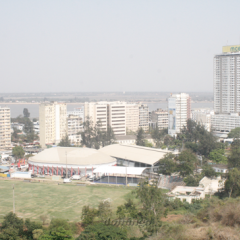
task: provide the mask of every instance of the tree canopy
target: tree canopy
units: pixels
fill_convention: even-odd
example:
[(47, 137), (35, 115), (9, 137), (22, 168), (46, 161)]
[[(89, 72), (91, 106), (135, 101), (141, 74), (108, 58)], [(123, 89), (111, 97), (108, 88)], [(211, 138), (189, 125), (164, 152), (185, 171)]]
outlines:
[(228, 138), (234, 138), (235, 139), (240, 138), (240, 127), (238, 127), (236, 128), (231, 130), (228, 135)]
[(65, 147), (73, 147), (69, 139), (68, 135), (67, 135), (59, 142), (58, 146)]
[(219, 164), (227, 164), (228, 162), (227, 157), (223, 154), (225, 154), (225, 150), (223, 149), (215, 149), (211, 151), (209, 155), (209, 159)]
[(83, 123), (84, 131), (80, 133), (81, 135), (82, 141), (81, 139), (81, 144), (89, 148), (93, 148), (98, 149), (101, 147), (103, 147), (114, 143), (115, 141), (115, 136), (113, 131), (111, 127), (109, 126), (108, 126), (106, 131), (101, 129), (102, 125), (101, 122), (97, 122), (94, 127), (93, 121), (88, 117), (87, 117), (85, 122)]
[(24, 108), (23, 111), (23, 115), (25, 118), (29, 118), (30, 116), (30, 114), (27, 108)]
[(160, 160), (159, 165), (160, 165), (159, 168), (160, 169), (159, 172), (161, 174), (167, 175), (171, 175), (173, 173), (177, 171), (177, 164), (175, 160), (175, 156), (171, 153), (169, 153), (165, 155), (163, 159)]
[(136, 145), (143, 146), (145, 146), (145, 134), (143, 128), (139, 128), (136, 135)]
[(228, 166), (230, 169), (233, 168), (240, 168), (240, 140), (235, 140), (231, 145), (230, 154), (228, 158)]
[(24, 148), (23, 150), (22, 146), (16, 146), (12, 149), (12, 153), (17, 159), (22, 158), (24, 157), (25, 153)]
[(164, 215), (164, 206), (165, 196), (162, 191), (162, 190), (157, 187), (155, 183), (151, 185), (150, 186), (148, 181), (143, 181), (139, 183), (139, 187), (135, 191), (137, 199), (139, 199), (140, 203), (140, 214), (137, 214), (140, 216), (146, 221), (149, 223), (146, 225), (146, 231), (152, 233), (156, 233), (159, 229), (162, 223), (162, 220), (161, 220)]
[(127, 234), (126, 230), (123, 229), (112, 225), (106, 225), (103, 223), (98, 223), (91, 225), (87, 226), (81, 234), (77, 239), (78, 240), (88, 240), (92, 239), (97, 240), (107, 240), (111, 239), (118, 240), (127, 240)]
[(180, 139), (182, 142), (182, 144), (185, 144), (185, 147), (190, 149), (194, 152), (203, 156), (208, 157), (211, 151), (217, 148), (218, 148), (217, 140), (215, 136), (210, 132), (207, 131), (204, 126), (190, 119), (188, 119), (187, 124), (181, 131), (182, 132), (177, 135), (177, 139)]
[(198, 161), (196, 156), (192, 151), (187, 149), (187, 150), (182, 151), (179, 155), (178, 158), (179, 163), (178, 168), (181, 176), (185, 177), (185, 176), (193, 174), (193, 172), (197, 165)]
[(229, 171), (227, 179), (225, 183), (225, 190), (229, 195), (229, 197), (235, 197), (240, 195), (240, 170), (236, 168), (234, 168)]

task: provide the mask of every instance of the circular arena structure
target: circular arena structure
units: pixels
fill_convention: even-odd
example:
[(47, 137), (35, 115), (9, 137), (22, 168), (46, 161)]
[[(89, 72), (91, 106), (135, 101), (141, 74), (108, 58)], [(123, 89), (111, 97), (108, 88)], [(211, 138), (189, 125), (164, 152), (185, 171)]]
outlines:
[(67, 175), (70, 176), (75, 175), (79, 175), (84, 176), (88, 174), (92, 174), (94, 169), (101, 167), (113, 166), (117, 163), (116, 159), (112, 157), (94, 149), (88, 148), (63, 147), (62, 147), (54, 147), (45, 150), (32, 157), (29, 158), (28, 162), (30, 171), (31, 169), (33, 173), (41, 174), (58, 175), (62, 175), (60, 176), (66, 175), (66, 168), (67, 170)]

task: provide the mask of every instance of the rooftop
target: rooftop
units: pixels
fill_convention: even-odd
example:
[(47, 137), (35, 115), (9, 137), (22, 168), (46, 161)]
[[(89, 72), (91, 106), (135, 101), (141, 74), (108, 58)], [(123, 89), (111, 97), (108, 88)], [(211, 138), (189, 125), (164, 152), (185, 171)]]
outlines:
[(114, 144), (101, 148), (99, 151), (113, 157), (119, 158), (146, 164), (153, 165), (156, 163), (166, 155), (164, 154), (170, 153), (171, 151), (153, 148), (144, 147), (140, 146), (132, 145), (127, 145)]
[(88, 148), (65, 147), (54, 147), (52, 148), (46, 149), (43, 151), (34, 156), (29, 158), (29, 162), (37, 163), (50, 164), (48, 163), (57, 164), (66, 164), (66, 160), (68, 165), (94, 165), (108, 163), (112, 163), (116, 161), (117, 160), (110, 156), (98, 151), (94, 149)]

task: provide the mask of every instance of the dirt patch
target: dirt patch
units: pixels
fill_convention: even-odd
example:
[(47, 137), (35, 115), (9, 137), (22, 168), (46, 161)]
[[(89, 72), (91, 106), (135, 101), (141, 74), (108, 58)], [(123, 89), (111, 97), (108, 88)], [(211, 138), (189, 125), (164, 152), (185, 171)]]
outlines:
[(80, 235), (83, 230), (84, 232), (84, 229), (81, 223), (79, 222), (77, 223), (76, 224), (77, 230), (77, 234)]
[(180, 215), (171, 214), (169, 216), (168, 214), (166, 218), (162, 218), (162, 221), (165, 222), (171, 222), (176, 221), (183, 217), (183, 215), (178, 214)]

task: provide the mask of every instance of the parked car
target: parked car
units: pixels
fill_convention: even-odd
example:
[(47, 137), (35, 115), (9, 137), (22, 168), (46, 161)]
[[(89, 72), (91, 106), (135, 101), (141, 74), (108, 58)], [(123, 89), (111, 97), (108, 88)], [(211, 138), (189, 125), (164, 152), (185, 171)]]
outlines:
[(65, 178), (63, 181), (63, 183), (68, 183), (72, 182), (70, 178)]
[(73, 180), (80, 180), (81, 178), (81, 176), (79, 175), (74, 175), (70, 178)]
[(96, 176), (94, 175), (92, 176), (90, 176), (88, 180), (91, 181), (92, 181), (96, 180)]

